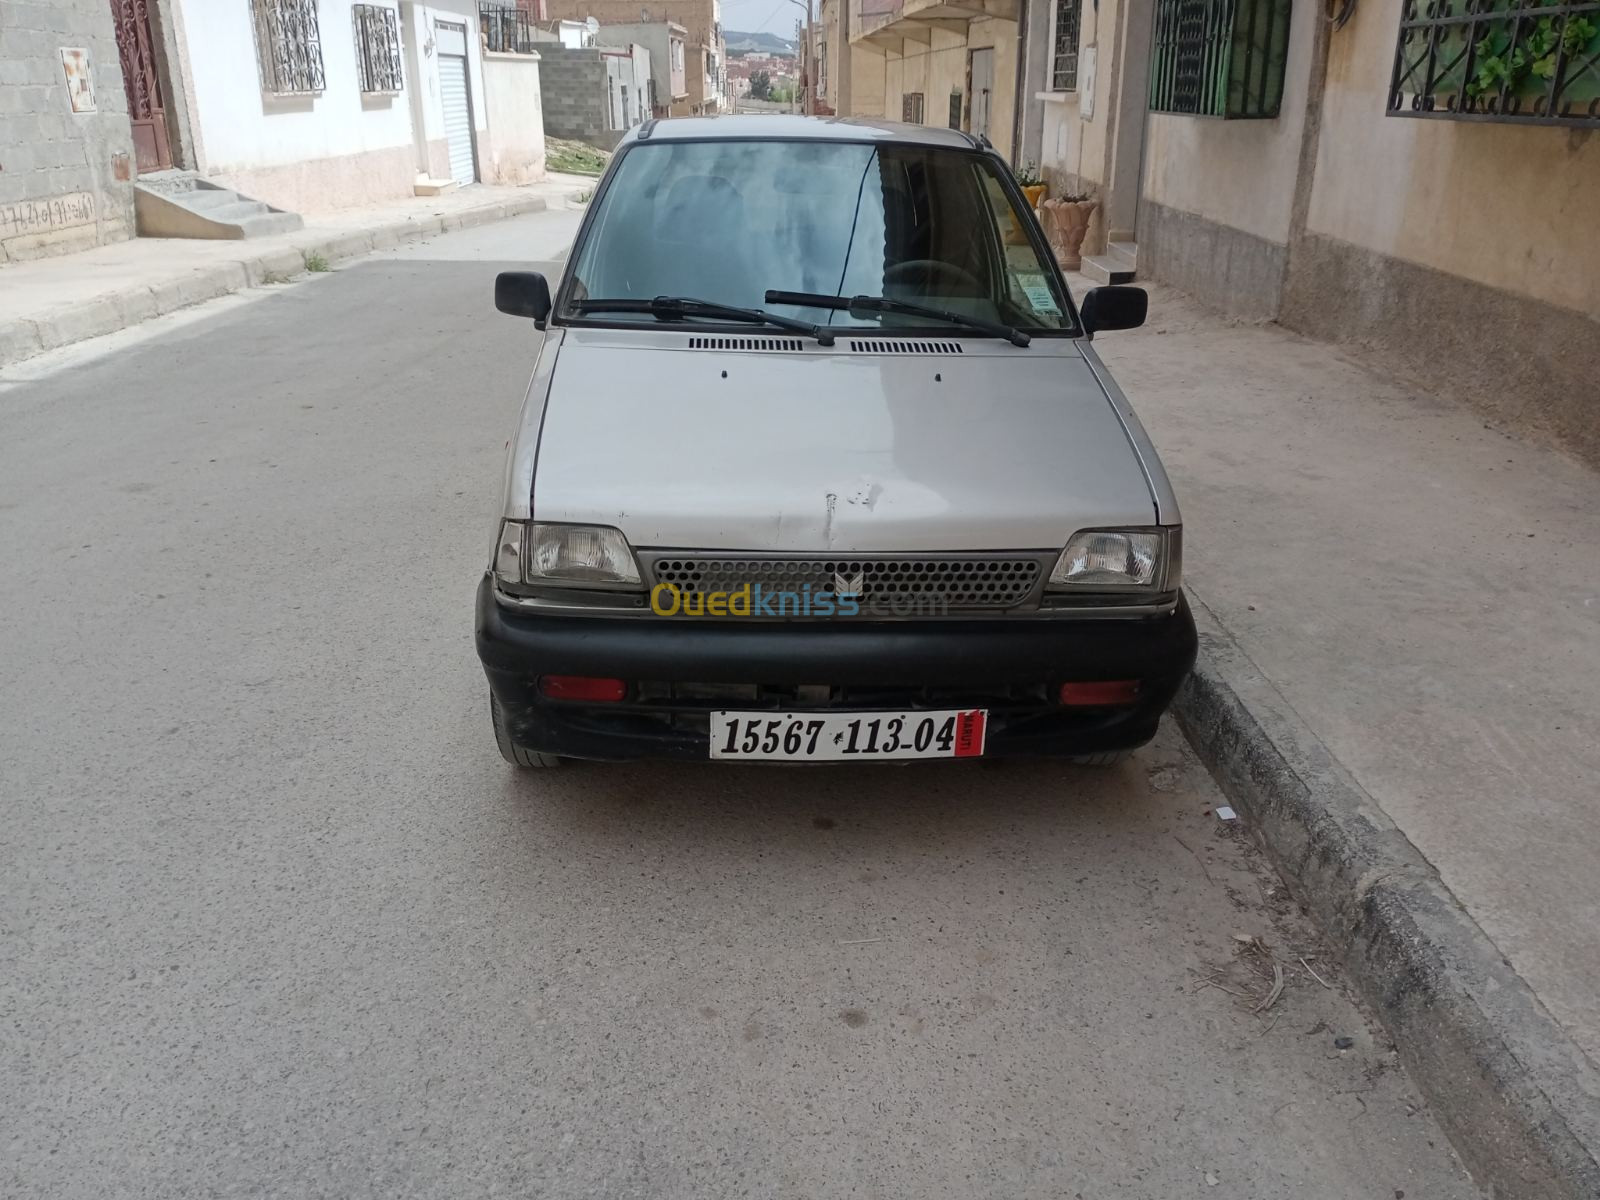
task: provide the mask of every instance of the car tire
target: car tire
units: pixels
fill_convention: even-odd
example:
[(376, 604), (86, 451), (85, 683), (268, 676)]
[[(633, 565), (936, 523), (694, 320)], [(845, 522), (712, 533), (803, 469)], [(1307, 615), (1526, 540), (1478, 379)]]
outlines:
[(1070, 760), (1073, 764), (1100, 768), (1113, 766), (1126, 760), (1132, 755), (1133, 751), (1129, 749), (1106, 751), (1092, 754), (1072, 756)]
[(502, 757), (510, 764), (523, 769), (550, 768), (561, 766), (564, 760), (558, 756), (521, 747), (514, 743), (506, 726), (503, 712), (497, 698), (491, 692), (491, 716), (496, 742)]

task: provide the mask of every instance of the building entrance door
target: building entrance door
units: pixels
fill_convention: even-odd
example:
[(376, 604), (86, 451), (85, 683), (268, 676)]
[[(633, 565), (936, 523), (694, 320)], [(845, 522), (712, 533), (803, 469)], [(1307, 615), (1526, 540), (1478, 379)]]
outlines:
[(143, 173), (169, 169), (172, 165), (162, 90), (159, 77), (149, 10), (150, 0), (112, 0), (112, 12), (131, 124), (137, 170)]

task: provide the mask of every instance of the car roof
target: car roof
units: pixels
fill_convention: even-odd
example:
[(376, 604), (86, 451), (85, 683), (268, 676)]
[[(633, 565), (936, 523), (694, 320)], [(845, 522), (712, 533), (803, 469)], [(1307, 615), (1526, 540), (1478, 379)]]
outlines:
[(983, 145), (978, 139), (962, 131), (932, 126), (859, 118), (819, 117), (774, 113), (770, 114), (733, 114), (651, 120), (630, 130), (622, 142), (683, 140), (688, 141), (723, 140), (797, 140), (890, 143), (970, 149)]

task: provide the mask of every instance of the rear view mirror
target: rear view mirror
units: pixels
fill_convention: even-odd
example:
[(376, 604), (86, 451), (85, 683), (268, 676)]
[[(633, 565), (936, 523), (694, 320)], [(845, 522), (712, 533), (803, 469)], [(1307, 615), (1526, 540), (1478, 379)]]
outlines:
[(549, 284), (544, 276), (537, 272), (499, 272), (495, 285), (495, 303), (498, 310), (509, 315), (531, 318), (542, 324), (548, 316), (552, 306)]
[(1148, 297), (1144, 289), (1131, 286), (1113, 285), (1094, 288), (1086, 293), (1080, 307), (1080, 316), (1086, 331), (1091, 334), (1102, 331), (1134, 328), (1143, 324), (1147, 315)]

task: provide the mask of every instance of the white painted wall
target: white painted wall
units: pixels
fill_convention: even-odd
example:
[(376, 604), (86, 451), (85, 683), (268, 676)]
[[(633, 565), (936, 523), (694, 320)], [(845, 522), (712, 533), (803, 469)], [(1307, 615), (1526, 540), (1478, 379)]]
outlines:
[(520, 185), (544, 178), (546, 149), (543, 122), (539, 59), (535, 54), (485, 53), (484, 58), (485, 87), (488, 128), (479, 143), (479, 163), (482, 179), (495, 184)]
[(423, 142), (433, 142), (444, 138), (443, 112), (439, 89), (438, 52), (440, 22), (465, 26), (469, 79), (474, 125), (480, 133), (486, 128), (486, 108), (476, 5), (474, 0), (440, 0), (431, 4), (403, 4), (403, 11), (408, 17), (410, 35), (414, 40), (417, 69), (412, 80), (420, 100)]
[(208, 177), (280, 207), (304, 211), (367, 203), (409, 195), (418, 172), (447, 176), (438, 68), (439, 22), (452, 22), (462, 27), (460, 44), (466, 51), (472, 109), (480, 145), (488, 121), (475, 0), (372, 0), (398, 10), (405, 78), (400, 93), (364, 96), (360, 89), (350, 0), (319, 0), (318, 14), (325, 87), (315, 94), (275, 97), (261, 88), (254, 28), (249, 0), (173, 0), (180, 5), (192, 118), (198, 129), (198, 168)]
[(410, 116), (404, 94), (390, 98), (364, 98), (359, 89), (350, 0), (321, 0), (318, 13), (326, 88), (314, 96), (276, 97), (262, 93), (250, 5), (244, 0), (180, 0), (188, 66), (204, 154), (203, 172), (233, 172), (405, 146), (411, 142)]

